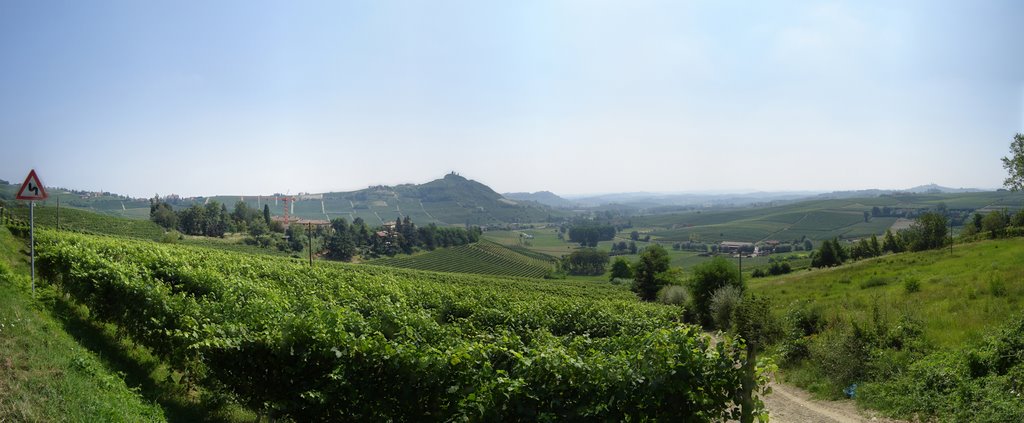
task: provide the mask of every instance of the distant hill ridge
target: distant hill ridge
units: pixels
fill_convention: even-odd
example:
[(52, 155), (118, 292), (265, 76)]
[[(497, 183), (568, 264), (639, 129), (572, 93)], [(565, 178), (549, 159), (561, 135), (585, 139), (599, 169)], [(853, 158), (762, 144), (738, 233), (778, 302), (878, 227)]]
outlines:
[(552, 207), (565, 208), (575, 207), (576, 203), (561, 197), (549, 191), (539, 191), (534, 193), (525, 192), (503, 193), (502, 195), (506, 198), (519, 201), (532, 201)]

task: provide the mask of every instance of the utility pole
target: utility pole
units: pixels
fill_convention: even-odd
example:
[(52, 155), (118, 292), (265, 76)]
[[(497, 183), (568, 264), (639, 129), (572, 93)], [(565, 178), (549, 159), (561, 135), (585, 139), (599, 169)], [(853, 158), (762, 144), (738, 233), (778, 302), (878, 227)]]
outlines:
[(742, 251), (740, 251), (739, 256), (739, 281), (741, 287), (742, 285)]
[(311, 229), (312, 225), (310, 221), (308, 224), (307, 222), (307, 233), (309, 249), (309, 261), (311, 268), (312, 266), (312, 255), (311, 234)]

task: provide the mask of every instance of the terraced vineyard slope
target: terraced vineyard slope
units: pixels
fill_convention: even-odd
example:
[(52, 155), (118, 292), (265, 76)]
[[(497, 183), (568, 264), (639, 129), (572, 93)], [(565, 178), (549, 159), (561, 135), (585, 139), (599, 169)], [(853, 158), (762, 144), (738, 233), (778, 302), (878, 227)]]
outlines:
[(531, 277), (537, 278), (545, 276), (554, 269), (555, 263), (553, 258), (521, 248), (517, 250), (489, 241), (483, 241), (477, 243), (449, 248), (441, 249), (413, 256), (399, 256), (371, 261), (369, 264), (384, 266), (443, 272), (478, 274), (504, 276)]

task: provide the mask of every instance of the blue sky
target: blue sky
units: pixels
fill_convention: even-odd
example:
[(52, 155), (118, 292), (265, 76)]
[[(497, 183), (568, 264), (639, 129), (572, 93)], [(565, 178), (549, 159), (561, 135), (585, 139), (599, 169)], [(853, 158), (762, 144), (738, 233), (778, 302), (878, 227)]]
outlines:
[(119, 192), (137, 196), (175, 193), (187, 195), (317, 192), (431, 180), (453, 170), (502, 192), (548, 190), (563, 194), (635, 191), (825, 190), (908, 187), (932, 182), (953, 187), (998, 187), (1005, 175), (1000, 163), (1015, 132), (1024, 132), (1024, 3), (1012, 1), (915, 2), (551, 1), (212, 1), (123, 1), (4, 1), (0, 11), (0, 178), (19, 182), (33, 166), (47, 185)]

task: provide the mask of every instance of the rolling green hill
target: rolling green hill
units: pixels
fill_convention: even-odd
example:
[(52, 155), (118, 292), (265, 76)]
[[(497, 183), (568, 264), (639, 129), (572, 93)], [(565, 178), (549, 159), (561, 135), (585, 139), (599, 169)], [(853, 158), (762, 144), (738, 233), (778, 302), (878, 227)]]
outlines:
[(1024, 238), (957, 244), (952, 254), (947, 250), (894, 254), (829, 269), (820, 269), (748, 281), (749, 290), (769, 297), (789, 328), (778, 348), (786, 379), (825, 396), (840, 397), (850, 384), (858, 384), (857, 402), (907, 419), (918, 413), (925, 421), (929, 415), (942, 421), (1018, 421), (1024, 414), (1024, 402), (1017, 396), (1007, 394), (1024, 366), (1018, 347), (1024, 343), (1024, 270)]
[[(498, 225), (508, 223), (543, 221), (552, 215), (558, 216), (567, 213), (533, 202), (520, 202), (506, 199), (485, 185), (454, 174), (449, 174), (442, 178), (422, 184), (406, 184), (394, 186), (375, 186), (356, 191), (294, 196), (298, 199), (292, 205), (289, 213), (300, 218), (328, 220), (341, 217), (351, 221), (359, 217), (372, 226), (408, 216), (418, 225), (436, 224), (441, 226), (460, 225)], [(285, 204), (270, 197), (246, 196), (216, 196), (209, 199), (230, 205), (243, 200), (249, 207), (262, 208), (264, 204), (269, 204), (272, 215), (283, 215)], [(171, 204), (176, 208), (185, 207), (192, 203), (186, 201)]]
[(439, 249), (429, 252), (412, 256), (399, 256), (371, 261), (367, 264), (443, 272), (540, 278), (548, 274), (554, 269), (554, 258), (520, 247), (509, 247), (487, 241), (449, 248)]
[(913, 212), (936, 208), (943, 204), (947, 209), (967, 212), (978, 210), (984, 211), (1006, 209), (1014, 211), (1024, 208), (1024, 194), (1005, 192), (981, 192), (975, 193), (932, 194), (903, 194), (853, 199), (810, 200), (781, 206), (722, 210), (698, 211), (636, 217), (631, 220), (635, 227), (649, 228), (651, 235), (663, 241), (685, 241), (695, 237), (703, 242), (737, 241), (754, 242), (766, 240), (790, 240), (806, 238), (818, 241), (836, 237), (849, 239), (881, 234), (896, 222), (896, 217), (871, 217), (865, 222), (863, 213), (872, 211), (873, 207), (887, 207), (895, 210)]
[[(543, 221), (550, 216), (562, 216), (570, 214), (532, 201), (515, 201), (503, 197), (484, 184), (450, 173), (442, 178), (422, 184), (406, 184), (394, 186), (376, 186), (357, 191), (296, 195), (297, 201), (291, 203), (289, 214), (306, 219), (330, 219), (342, 217), (350, 221), (360, 217), (371, 226), (393, 221), (397, 218), (408, 216), (418, 225), (436, 224), (441, 225), (476, 225), (480, 226)], [(75, 192), (53, 188), (49, 191), (50, 199), (36, 204), (55, 206), (58, 196), (62, 207), (86, 209), (115, 216), (143, 219), (149, 218), (149, 200), (131, 198), (114, 194)], [(251, 207), (261, 209), (268, 204), (273, 215), (284, 215), (284, 203), (271, 196), (252, 196), (219, 195), (169, 201), (176, 210), (195, 204), (216, 201), (227, 205), (229, 209), (239, 200)], [(12, 199), (19, 185), (0, 185), (0, 198)]]

